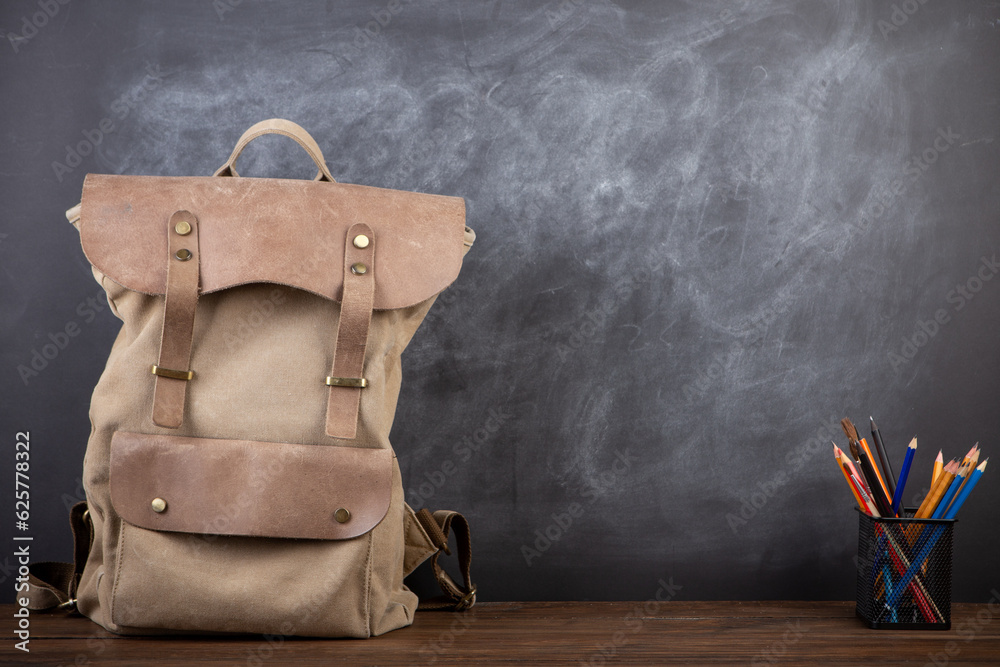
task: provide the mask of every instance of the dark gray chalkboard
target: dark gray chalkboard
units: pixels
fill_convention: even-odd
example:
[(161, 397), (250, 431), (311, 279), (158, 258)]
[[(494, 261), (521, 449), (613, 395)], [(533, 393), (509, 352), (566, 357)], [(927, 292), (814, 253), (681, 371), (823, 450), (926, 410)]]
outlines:
[[(393, 435), (411, 504), (462, 509), (474, 524), (475, 568), (482, 599), (646, 599), (672, 580), (677, 599), (852, 599), (857, 518), (829, 451), (841, 417), (878, 419), (898, 470), (909, 437), (919, 435), (913, 495), (927, 486), (933, 455), (959, 456), (978, 440), (987, 455), (1000, 453), (1000, 277), (1000, 152), (1000, 8), (989, 2), (724, 2), (494, 1), (259, 2), (230, 0), (120, 3), (48, 2), (16, 0), (0, 8), (3, 150), (0, 237), (4, 478), (12, 477), (15, 432), (32, 432), (32, 551), (38, 561), (70, 556), (64, 505), (78, 497), (90, 393), (120, 325), (107, 308), (63, 212), (78, 201), (86, 172), (207, 176), (224, 161), (241, 131), (272, 116), (293, 119), (314, 133), (337, 179), (381, 187), (464, 196), (478, 240), (457, 281), (435, 305), (404, 358), (406, 376)], [(1000, 580), (1000, 536), (992, 513), (1000, 500), (999, 472), (985, 476), (956, 530), (955, 600), (987, 601)], [(278, 137), (256, 141), (240, 160), (244, 175), (311, 178), (313, 167), (294, 144)], [(14, 533), (11, 494), (5, 491), (4, 543)], [(0, 555), (0, 579), (13, 578), (12, 556)]]

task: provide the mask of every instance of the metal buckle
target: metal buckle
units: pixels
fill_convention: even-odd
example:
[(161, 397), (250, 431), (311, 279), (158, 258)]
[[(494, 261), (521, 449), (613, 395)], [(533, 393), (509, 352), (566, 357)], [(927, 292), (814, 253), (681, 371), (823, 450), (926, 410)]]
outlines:
[(56, 609), (62, 610), (63, 609), (67, 609), (71, 611), (75, 611), (77, 603), (77, 598), (72, 598), (56, 606)]
[(333, 377), (331, 376), (326, 378), (325, 384), (329, 386), (363, 388), (367, 387), (367, 380), (363, 378)]
[(182, 371), (164, 368), (157, 365), (152, 365), (151, 369), (151, 373), (155, 375), (174, 379), (185, 380), (191, 380), (194, 374), (193, 371), (189, 370)]
[(463, 611), (474, 606), (476, 593), (477, 589), (475, 585), (472, 585), (470, 591), (463, 596), (455, 606), (455, 611)]

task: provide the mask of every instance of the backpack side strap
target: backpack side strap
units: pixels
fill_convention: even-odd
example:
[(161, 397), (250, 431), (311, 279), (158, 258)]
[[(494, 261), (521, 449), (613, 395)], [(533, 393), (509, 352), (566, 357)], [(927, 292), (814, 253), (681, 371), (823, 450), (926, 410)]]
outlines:
[(74, 563), (53, 562), (30, 563), (27, 585), (28, 610), (37, 611), (53, 611), (59, 609), (76, 610), (76, 593), (82, 573), (88, 557), (93, 536), (93, 528), (90, 520), (88, 506), (84, 500), (73, 505), (70, 514), (70, 520), (74, 543)]
[[(443, 591), (443, 595), (419, 601), (419, 610), (445, 609), (461, 611), (471, 608), (476, 603), (476, 587), (471, 580), (471, 536), (467, 520), (459, 512), (440, 510), (433, 513), (426, 509), (415, 512), (406, 504), (405, 518), (406, 555), (404, 559), (404, 577), (429, 557), (436, 580)], [(453, 530), (455, 535), (458, 562), (463, 582), (460, 586), (440, 565), (438, 561), (441, 553), (452, 554), (448, 544), (448, 537)]]

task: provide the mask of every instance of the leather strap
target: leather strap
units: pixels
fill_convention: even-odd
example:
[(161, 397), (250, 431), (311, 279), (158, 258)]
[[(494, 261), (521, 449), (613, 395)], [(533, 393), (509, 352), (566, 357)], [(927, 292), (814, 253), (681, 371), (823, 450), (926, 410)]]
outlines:
[(200, 263), (197, 217), (187, 211), (177, 211), (170, 217), (166, 231), (168, 236), (167, 281), (159, 358), (151, 371), (156, 375), (153, 402), (152, 419), (156, 425), (167, 428), (179, 428), (183, 422), (187, 384), (193, 377), (193, 371), (189, 370), (196, 307), (198, 298)]
[(331, 372), (327, 380), (329, 391), (326, 422), (326, 435), (337, 438), (353, 439), (356, 435), (361, 396), (367, 383), (363, 376), (366, 347), (374, 302), (375, 278), (374, 253), (376, 240), (370, 227), (363, 223), (356, 223), (348, 231), (345, 251), (343, 289)]
[(239, 176), (235, 169), (235, 162), (246, 147), (253, 139), (266, 134), (279, 134), (295, 140), (309, 155), (318, 167), (318, 172), (314, 180), (320, 181), (335, 182), (326, 164), (320, 147), (307, 131), (296, 123), (281, 118), (274, 118), (257, 123), (249, 128), (239, 139), (230, 158), (213, 175), (218, 176)]
[[(434, 575), (444, 595), (420, 601), (418, 609), (423, 610), (447, 609), (461, 611), (471, 608), (476, 603), (476, 587), (471, 580), (471, 537), (468, 522), (461, 514), (453, 511), (440, 510), (433, 513), (426, 509), (421, 509), (415, 516), (430, 538), (436, 548), (431, 560)], [(458, 559), (463, 585), (459, 586), (453, 579), (440, 565), (438, 561), (442, 552), (449, 554), (448, 536), (453, 529), (455, 534)]]
[(75, 610), (77, 588), (88, 557), (93, 537), (93, 530), (86, 501), (80, 501), (73, 506), (70, 513), (70, 520), (74, 542), (74, 563), (52, 562), (32, 563), (29, 567), (27, 598), (29, 609), (33, 611), (49, 611), (57, 609), (66, 609)]

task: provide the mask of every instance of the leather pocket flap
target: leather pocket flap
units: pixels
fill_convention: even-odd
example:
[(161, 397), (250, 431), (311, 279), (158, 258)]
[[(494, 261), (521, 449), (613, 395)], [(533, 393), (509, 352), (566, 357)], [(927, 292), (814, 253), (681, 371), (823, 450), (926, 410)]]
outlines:
[(126, 522), (146, 529), (189, 533), (313, 539), (346, 539), (362, 535), (376, 526), (386, 514), (390, 505), (393, 455), (391, 450), (201, 438), (116, 432), (111, 443), (110, 488), (113, 507)]

